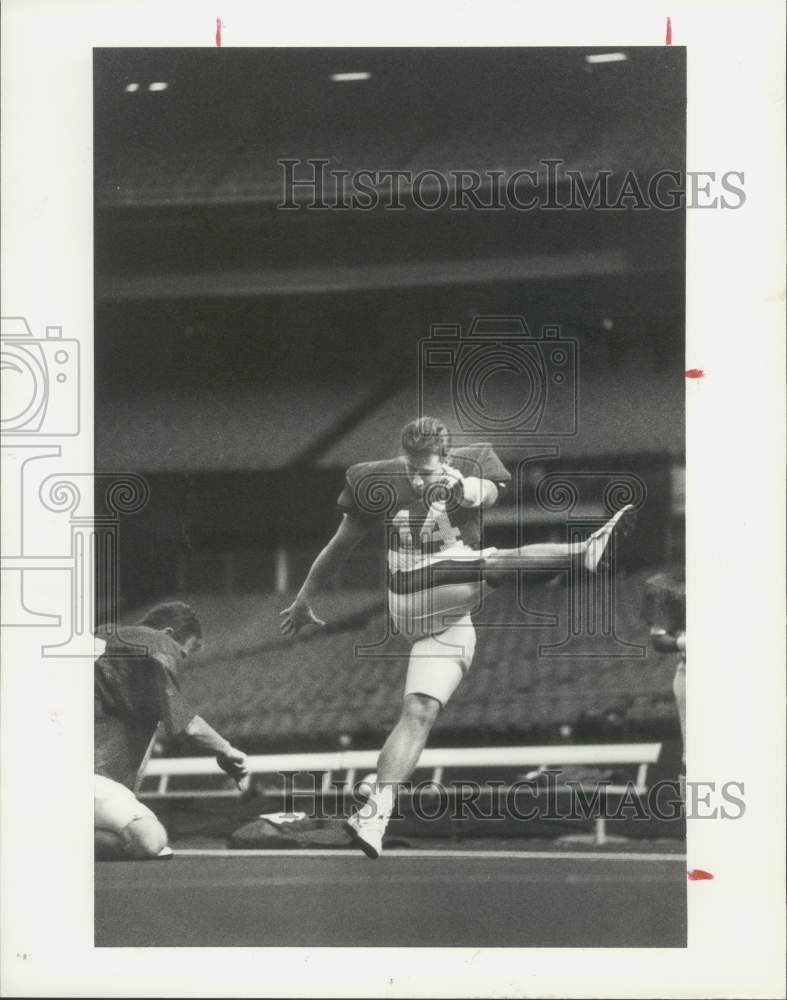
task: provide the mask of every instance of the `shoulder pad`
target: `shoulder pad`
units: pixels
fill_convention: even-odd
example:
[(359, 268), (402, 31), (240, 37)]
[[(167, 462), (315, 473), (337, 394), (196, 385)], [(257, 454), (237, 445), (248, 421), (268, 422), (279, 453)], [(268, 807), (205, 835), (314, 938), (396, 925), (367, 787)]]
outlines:
[(374, 477), (395, 479), (404, 475), (404, 468), (400, 459), (388, 459), (388, 460), (365, 462), (354, 464), (347, 469), (347, 479), (352, 485), (368, 477)]
[(465, 475), (482, 477), (500, 484), (510, 481), (510, 474), (495, 452), (490, 442), (482, 442), (454, 449), (449, 455), (449, 461), (461, 472)]
[(466, 458), (479, 460), (486, 455), (492, 450), (492, 445), (488, 442), (481, 442), (469, 445), (457, 447), (450, 450), (449, 454), (449, 458)]
[(478, 443), (452, 449), (449, 453), (448, 459), (450, 463), (454, 465), (465, 475), (482, 475), (492, 450), (491, 443)]
[(400, 497), (408, 495), (409, 483), (402, 461), (397, 458), (387, 460), (359, 463), (350, 467), (347, 471), (347, 482), (352, 494), (352, 501), (357, 513), (370, 516), (385, 515), (396, 509), (400, 502)]

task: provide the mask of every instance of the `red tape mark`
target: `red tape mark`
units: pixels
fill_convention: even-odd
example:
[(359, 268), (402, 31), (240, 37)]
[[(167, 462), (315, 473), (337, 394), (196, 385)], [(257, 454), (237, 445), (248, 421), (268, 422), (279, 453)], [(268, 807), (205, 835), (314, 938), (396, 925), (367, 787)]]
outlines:
[(714, 876), (710, 872), (700, 869), (692, 869), (687, 872), (688, 879), (692, 881), (705, 880), (713, 880)]
[(686, 370), (685, 375), (686, 378), (694, 379), (703, 378), (705, 373), (702, 369), (694, 368)]
[(669, 46), (672, 44), (672, 31), (671, 18), (667, 16), (666, 23), (666, 37), (665, 44)]
[(216, 17), (216, 24), (215, 43), (217, 47), (222, 47), (222, 35), (221, 37), (222, 23), (220, 17)]

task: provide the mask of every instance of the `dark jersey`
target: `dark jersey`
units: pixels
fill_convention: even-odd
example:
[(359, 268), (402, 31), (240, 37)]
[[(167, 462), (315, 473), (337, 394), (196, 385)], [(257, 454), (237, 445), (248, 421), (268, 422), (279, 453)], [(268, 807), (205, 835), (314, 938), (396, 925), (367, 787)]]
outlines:
[(132, 788), (160, 724), (168, 736), (173, 736), (183, 731), (196, 714), (181, 695), (177, 674), (178, 666), (183, 655), (181, 649), (167, 633), (142, 626), (119, 627), (117, 634), (105, 637), (108, 646), (94, 664), (94, 738), (95, 772)]
[[(461, 507), (459, 495), (448, 494), (441, 489), (419, 495), (412, 488), (403, 457), (390, 460), (357, 464), (348, 469), (344, 488), (338, 499), (338, 509), (370, 522), (382, 522), (391, 529), (388, 533), (389, 552), (412, 548), (425, 558), (461, 543), (466, 547), (478, 549), (481, 541), (481, 508)], [(488, 443), (453, 449), (445, 462), (466, 476), (487, 479), (502, 488), (510, 479), (510, 474)]]
[[(344, 488), (337, 501), (341, 511), (372, 524), (383, 525), (388, 561), (389, 610), (396, 620), (433, 621), (436, 608), (447, 610), (475, 602), (480, 581), (477, 565), (482, 539), (482, 508), (463, 507), (458, 490), (447, 493), (443, 487), (432, 487), (420, 495), (412, 488), (404, 457), (380, 462), (362, 463), (348, 468)], [(465, 476), (488, 480), (502, 489), (511, 476), (488, 442), (453, 449), (445, 461)]]

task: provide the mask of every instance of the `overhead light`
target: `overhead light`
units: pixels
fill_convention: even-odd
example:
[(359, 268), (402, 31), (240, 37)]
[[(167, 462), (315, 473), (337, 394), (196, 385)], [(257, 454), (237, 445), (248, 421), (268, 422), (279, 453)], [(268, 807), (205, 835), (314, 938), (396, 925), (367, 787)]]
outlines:
[(133, 82), (126, 85), (125, 90), (126, 92), (133, 93), (140, 89), (139, 83)]
[(596, 64), (620, 62), (627, 60), (627, 54), (620, 52), (609, 52), (611, 53), (589, 54), (585, 56), (585, 61), (591, 65)]
[(148, 89), (149, 91), (154, 92), (165, 91), (168, 87), (168, 82), (153, 82), (149, 84)]
[(371, 77), (371, 73), (367, 72), (347, 72), (343, 73), (337, 73), (331, 74), (330, 79), (335, 82), (348, 82), (369, 80)]

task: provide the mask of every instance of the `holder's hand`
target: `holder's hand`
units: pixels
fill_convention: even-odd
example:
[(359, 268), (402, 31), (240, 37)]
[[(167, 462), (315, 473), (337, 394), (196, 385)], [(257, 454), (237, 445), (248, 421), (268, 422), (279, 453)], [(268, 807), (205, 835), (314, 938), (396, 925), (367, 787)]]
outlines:
[(248, 786), (249, 780), (249, 770), (247, 764), (246, 754), (239, 750), (233, 747), (229, 747), (229, 749), (217, 755), (216, 760), (222, 770), (235, 780), (237, 786), (240, 791), (244, 792)]
[(310, 606), (305, 601), (296, 599), (289, 607), (280, 612), (280, 630), (283, 635), (289, 638), (293, 637), (305, 626), (313, 624), (323, 627), (326, 623), (316, 615)]

